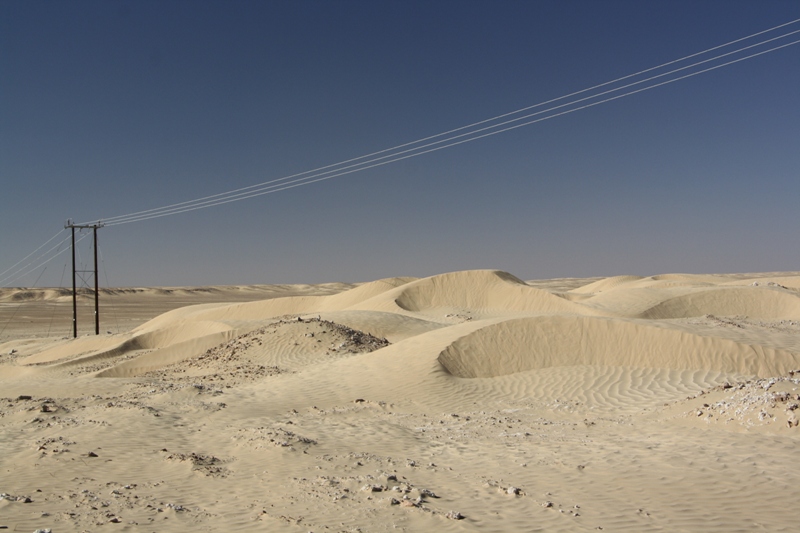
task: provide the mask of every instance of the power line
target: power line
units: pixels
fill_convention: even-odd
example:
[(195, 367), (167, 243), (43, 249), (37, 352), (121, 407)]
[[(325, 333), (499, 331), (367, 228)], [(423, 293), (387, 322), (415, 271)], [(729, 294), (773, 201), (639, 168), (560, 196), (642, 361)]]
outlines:
[[(25, 269), (49, 253), (58, 248), (65, 242), (70, 239), (70, 235), (65, 238), (58, 245), (51, 248), (29, 263), (25, 266), (5, 278), (0, 280), (4, 287), (9, 287), (14, 282), (26, 276), (32, 272), (45, 265), (66, 251), (68, 248), (58, 251), (53, 255), (47, 259), (27, 270), (19, 274), (12, 278), (12, 276)], [(89, 235), (87, 234), (81, 237), (77, 242), (79, 242)]]
[(2, 272), (0, 272), (0, 276), (2, 276), (26, 260), (52, 241), (60, 234), (65, 230), (62, 229), (45, 242), (32, 252), (23, 258), (13, 265)]
[[(800, 32), (798, 30), (708, 59), (642, 80), (520, 117), (434, 142), (425, 145), (365, 161), (278, 184), (253, 186), (256, 190), (234, 194), (235, 191), (218, 195), (223, 197), (216, 200), (185, 202), (185, 206), (171, 209), (161, 208), (160, 212), (138, 215), (130, 215), (127, 219), (120, 217), (116, 221), (106, 224), (110, 226), (147, 220), (220, 205), (314, 183), (421, 155), (486, 137), (553, 118), (675, 82), (797, 44), (800, 40), (794, 41), (668, 80), (547, 116), (499, 129), (496, 128), (566, 107), (590, 100), (691, 68)], [(275, 183), (289, 178), (282, 178), (269, 183)], [(447, 143), (433, 148), (429, 147), (443, 143)], [(475, 134), (495, 129), (480, 135)]]
[[(188, 201), (104, 219), (107, 225), (113, 225), (150, 219), (207, 207), (228, 203), (235, 197), (245, 199), (264, 193), (264, 188), (282, 187), (287, 184), (318, 177), (323, 174), (341, 171), (343, 165), (410, 146), (494, 121), (584, 93), (702, 55), (776, 30), (800, 22), (799, 18), (762, 31), (674, 60), (576, 92), (507, 113), (434, 135), (351, 159), (300, 173), (253, 185)], [(363, 165), (375, 161), (374, 159), (344, 168)], [(293, 178), (301, 178), (290, 182), (274, 185), (278, 183), (287, 181)], [(333, 169), (321, 174), (315, 174), (326, 169)], [(384, 158), (393, 157), (398, 154), (384, 156)], [(750, 46), (758, 46), (770, 40)], [(521, 120), (528, 117), (520, 117), (514, 120)], [(792, 33), (775, 38), (782, 38)], [(301, 179), (307, 174), (314, 174)], [(420, 149), (431, 145), (413, 149)]]
[[(464, 139), (416, 153), (406, 155), (359, 168), (347, 171), (293, 184), (284, 184), (279, 188), (252, 193), (246, 196), (219, 201), (213, 204), (187, 208), (180, 211), (158, 214), (134, 220), (120, 222), (113, 224), (107, 224), (110, 226), (153, 219), (224, 204), (273, 193), (302, 186), (385, 165), (398, 161), (415, 157), (454, 146), (470, 142), (501, 133), (575, 112), (581, 110), (665, 85), (737, 62), (748, 58), (742, 58), (725, 64), (709, 68), (699, 72), (686, 75), (676, 79), (668, 80), (652, 86), (642, 88), (562, 112), (549, 116), (514, 125), (495, 131), (486, 133), (472, 138)], [(778, 48), (800, 43), (798, 40)], [(767, 51), (754, 55), (761, 55)]]
[[(68, 250), (68, 248), (64, 248), (64, 249), (56, 253), (51, 257), (34, 266), (2, 285), (5, 287), (11, 286), (11, 283), (26, 276), (32, 272), (45, 265)], [(69, 235), (57, 245), (59, 247), (69, 240)], [(37, 258), (38, 259), (57, 248), (55, 246)], [(88, 236), (88, 233), (79, 238), (76, 243), (80, 242)], [(36, 260), (26, 264), (25, 268), (33, 264)]]

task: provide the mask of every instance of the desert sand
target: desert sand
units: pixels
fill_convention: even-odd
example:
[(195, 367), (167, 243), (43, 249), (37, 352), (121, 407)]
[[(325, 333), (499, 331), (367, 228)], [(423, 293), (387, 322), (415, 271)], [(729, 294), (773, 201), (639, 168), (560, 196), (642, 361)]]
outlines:
[(800, 426), (800, 273), (636, 276), (523, 281), (508, 273), (488, 270), (450, 273), (423, 279), (395, 278), (357, 284), (115, 290), (102, 293), (102, 335), (94, 336), (89, 295), (81, 295), (80, 338), (69, 339), (71, 299), (64, 291), (5, 289), (0, 294), (0, 488), (0, 526), (12, 531), (293, 531), (712, 531), (796, 531), (800, 526)]

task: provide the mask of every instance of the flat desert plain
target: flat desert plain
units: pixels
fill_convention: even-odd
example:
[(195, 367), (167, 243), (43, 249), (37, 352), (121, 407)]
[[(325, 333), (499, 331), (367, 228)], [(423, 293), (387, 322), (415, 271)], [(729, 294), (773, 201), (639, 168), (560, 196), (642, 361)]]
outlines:
[(502, 271), (463, 271), (423, 279), (395, 278), (357, 284), (114, 290), (101, 293), (102, 335), (94, 336), (91, 297), (80, 296), (80, 337), (71, 340), (71, 297), (62, 290), (3, 290), (0, 295), (0, 527), (13, 531), (288, 531), (292, 532), (475, 531), (800, 531), (800, 273), (717, 275), (669, 275), (523, 281)]

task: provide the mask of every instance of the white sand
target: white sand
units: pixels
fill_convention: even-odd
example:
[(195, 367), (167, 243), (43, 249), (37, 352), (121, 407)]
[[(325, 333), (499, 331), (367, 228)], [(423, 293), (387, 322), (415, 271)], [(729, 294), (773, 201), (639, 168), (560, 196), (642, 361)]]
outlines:
[(155, 290), (102, 295), (111, 305), (116, 301), (121, 332), (70, 339), (42, 337), (52, 312), (68, 310), (69, 297), (54, 291), (0, 292), (0, 320), (6, 322), (20, 301), (34, 301), (0, 340), (0, 450), (0, 525), (12, 530), (95, 531), (534, 531), (792, 531), (797, 528), (800, 475), (795, 468), (799, 441), (800, 367), (800, 274), (622, 276), (604, 279), (525, 282), (498, 271), (465, 271), (421, 279), (386, 279), (356, 286), (343, 284)]

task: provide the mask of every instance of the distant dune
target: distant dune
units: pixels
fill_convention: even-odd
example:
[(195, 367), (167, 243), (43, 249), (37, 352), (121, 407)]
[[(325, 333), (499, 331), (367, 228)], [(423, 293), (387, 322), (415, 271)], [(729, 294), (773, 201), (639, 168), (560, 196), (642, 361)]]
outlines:
[(5, 289), (0, 292), (1, 315), (30, 302), (30, 327), (0, 345), (0, 441), (3, 445), (0, 524), (20, 530), (78, 531), (127, 524), (125, 531), (182, 531), (189, 528), (236, 531), (500, 531), (793, 530), (800, 478), (794, 467), (800, 436), (800, 273), (716, 275), (676, 274), (526, 281), (499, 270), (453, 272), (427, 278), (392, 278), (357, 284), (112, 289), (100, 294), (131, 326), (116, 333), (65, 338), (44, 336), (45, 319), (72, 295), (63, 289)]
[[(251, 285), (229, 286), (189, 287), (160, 287), (148, 288), (134, 287), (112, 288), (99, 288), (100, 298), (125, 296), (144, 297), (199, 297), (218, 296), (234, 300), (261, 295), (268, 296), (280, 293), (299, 294), (309, 290), (314, 292), (323, 291), (336, 292), (354, 287), (352, 284), (331, 283), (316, 285)], [(72, 299), (72, 288), (61, 288), (0, 288), (0, 302), (43, 301)], [(82, 287), (75, 290), (79, 299), (94, 299), (94, 290)]]

